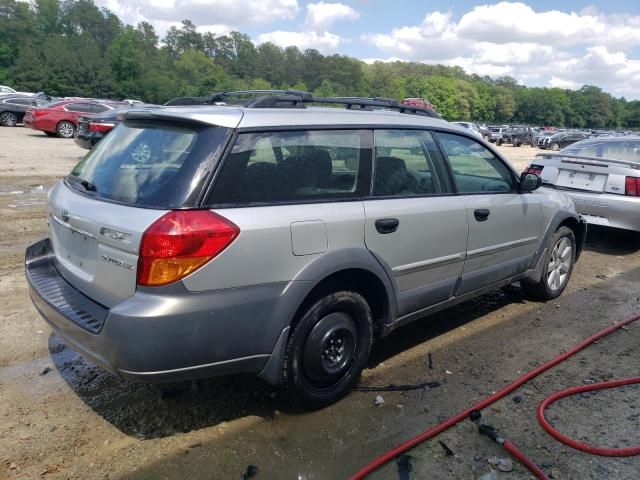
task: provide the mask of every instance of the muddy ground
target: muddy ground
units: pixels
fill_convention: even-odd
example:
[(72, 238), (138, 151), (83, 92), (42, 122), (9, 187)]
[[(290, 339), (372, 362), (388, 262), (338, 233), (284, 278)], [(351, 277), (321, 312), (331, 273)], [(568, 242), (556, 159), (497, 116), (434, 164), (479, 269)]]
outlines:
[[(55, 139), (21, 128), (0, 128), (0, 395), (0, 478), (93, 479), (239, 479), (248, 465), (258, 466), (258, 479), (344, 479), (371, 458), (475, 402), (606, 325), (640, 310), (640, 243), (637, 236), (592, 229), (588, 245), (562, 298), (546, 304), (525, 300), (517, 286), (489, 295), (403, 328), (377, 344), (362, 384), (377, 385), (441, 381), (439, 388), (401, 393), (383, 393), (384, 405), (374, 406), (375, 393), (354, 393), (336, 405), (314, 413), (292, 412), (281, 403), (274, 388), (252, 377), (239, 376), (162, 387), (127, 383), (91, 366), (53, 335), (30, 304), (22, 269), (23, 250), (28, 243), (45, 235), (45, 191), (85, 153), (70, 141)], [(640, 458), (595, 458), (558, 444), (535, 421), (535, 407), (549, 393), (571, 385), (636, 375), (640, 364), (640, 326), (639, 322), (606, 338), (484, 411), (484, 416), (556, 479), (638, 479)], [(550, 409), (549, 418), (567, 434), (604, 447), (640, 444), (640, 389), (636, 386), (564, 399)], [(436, 440), (412, 450), (413, 479), (474, 479), (491, 472), (488, 456), (506, 457), (499, 447), (477, 434), (471, 422), (465, 422), (437, 437), (455, 453), (448, 457)], [(505, 147), (501, 150), (522, 169), (537, 151), (528, 147)], [(532, 478), (518, 463), (511, 473), (496, 473), (497, 480)], [(399, 479), (395, 465), (389, 465), (372, 478)], [(432, 353), (433, 369), (428, 368), (428, 353)]]

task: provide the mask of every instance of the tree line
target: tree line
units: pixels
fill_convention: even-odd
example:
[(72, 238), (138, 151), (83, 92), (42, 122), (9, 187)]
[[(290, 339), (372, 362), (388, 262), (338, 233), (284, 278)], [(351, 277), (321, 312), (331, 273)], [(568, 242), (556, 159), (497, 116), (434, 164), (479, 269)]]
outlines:
[(577, 90), (554, 88), (524, 87), (508, 76), (496, 79), (466, 73), (463, 68), (410, 62), (376, 62), (371, 65), (344, 55), (324, 55), (314, 49), (300, 50), (296, 45), (283, 48), (268, 42), (257, 45), (245, 34), (236, 31), (223, 36), (199, 32), (191, 21), (185, 19), (179, 27), (171, 27), (161, 40), (151, 24), (126, 25), (110, 10), (98, 7), (92, 0), (35, 0), (31, 3), (14, 0), (0, 0), (0, 83), (25, 91), (42, 91), (55, 96), (80, 96), (138, 99), (153, 103), (163, 103), (172, 98), (190, 95), (203, 96), (217, 91), (273, 88), (307, 90), (317, 95), (372, 96), (393, 98), (420, 97), (428, 99), (446, 119), (483, 121), (489, 123), (518, 123), (587, 128), (640, 128), (640, 102), (616, 98), (596, 86), (586, 85)]

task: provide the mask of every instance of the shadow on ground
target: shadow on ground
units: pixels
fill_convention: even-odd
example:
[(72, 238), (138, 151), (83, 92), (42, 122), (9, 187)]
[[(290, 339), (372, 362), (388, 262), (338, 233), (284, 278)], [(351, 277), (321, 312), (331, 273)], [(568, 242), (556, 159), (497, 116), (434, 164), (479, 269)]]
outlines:
[[(271, 419), (277, 410), (294, 413), (278, 396), (276, 388), (250, 375), (227, 377), (163, 385), (137, 384), (120, 379), (89, 364), (77, 353), (62, 343), (58, 337), (52, 334), (49, 340), (49, 349), (54, 365), (72, 390), (94, 411), (125, 434), (145, 438), (160, 438), (213, 426), (236, 419), (251, 416)], [(369, 364), (371, 368), (409, 349), (511, 304), (524, 302), (520, 288), (516, 285), (483, 296), (431, 316), (425, 321), (415, 322), (393, 332), (374, 346)], [(611, 235), (606, 231), (595, 231), (590, 234), (588, 249), (613, 255), (627, 253), (633, 248), (628, 235)]]

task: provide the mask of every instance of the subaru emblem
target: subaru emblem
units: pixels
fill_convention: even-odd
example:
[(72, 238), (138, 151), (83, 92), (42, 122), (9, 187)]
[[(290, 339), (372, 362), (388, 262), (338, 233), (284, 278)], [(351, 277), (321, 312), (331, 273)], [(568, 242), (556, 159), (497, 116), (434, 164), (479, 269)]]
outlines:
[(65, 210), (62, 211), (62, 219), (64, 222), (68, 222), (70, 217), (69, 211), (65, 209)]

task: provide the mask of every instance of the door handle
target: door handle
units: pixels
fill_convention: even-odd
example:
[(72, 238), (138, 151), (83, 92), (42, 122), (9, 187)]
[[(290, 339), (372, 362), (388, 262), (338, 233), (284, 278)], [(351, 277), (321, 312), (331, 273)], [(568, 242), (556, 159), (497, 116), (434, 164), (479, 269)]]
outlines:
[(375, 226), (377, 231), (382, 234), (387, 234), (395, 232), (398, 228), (399, 224), (399, 220), (396, 218), (386, 218), (382, 219), (375, 220)]
[(474, 215), (476, 219), (478, 222), (482, 222), (487, 220), (490, 214), (490, 210), (488, 209), (478, 209), (474, 210)]

